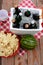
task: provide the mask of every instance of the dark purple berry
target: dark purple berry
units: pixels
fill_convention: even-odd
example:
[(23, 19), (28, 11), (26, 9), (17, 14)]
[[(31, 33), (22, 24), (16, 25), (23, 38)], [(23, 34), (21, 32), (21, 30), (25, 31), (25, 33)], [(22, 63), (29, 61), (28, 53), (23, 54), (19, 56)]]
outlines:
[(20, 24), (13, 24), (13, 28), (19, 28), (20, 26)]
[(39, 20), (39, 15), (37, 14), (33, 14), (33, 19), (37, 21)]
[(27, 18), (28, 17), (31, 15), (30, 11), (27, 10), (24, 14)]
[(35, 22), (34, 24), (30, 24), (29, 29), (37, 29), (37, 26)]
[(17, 16), (16, 16), (15, 20), (16, 18), (16, 23), (19, 23), (22, 19), (23, 18), (19, 15)]

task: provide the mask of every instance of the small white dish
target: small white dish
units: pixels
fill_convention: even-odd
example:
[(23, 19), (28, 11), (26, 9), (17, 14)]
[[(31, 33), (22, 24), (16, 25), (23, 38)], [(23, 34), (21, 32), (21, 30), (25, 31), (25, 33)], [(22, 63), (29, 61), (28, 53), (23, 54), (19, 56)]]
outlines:
[(34, 13), (36, 13), (38, 11), (40, 17), (39, 21), (39, 25), (38, 23), (39, 27), (36, 29), (27, 29), (15, 28), (12, 27), (13, 23), (12, 24), (13, 14), (15, 10), (15, 8), (11, 8), (11, 12), (10, 21), (10, 30), (16, 34), (20, 35), (21, 34), (34, 34), (41, 30), (42, 30), (42, 25), (41, 27), (42, 19), (42, 10), (41, 9), (31, 8), (26, 8), (28, 7), (23, 8), (19, 7), (19, 9), (25, 10), (29, 10), (33, 12)]
[(7, 10), (1, 9), (0, 12), (0, 21), (4, 21), (4, 20), (8, 19), (8, 14)]

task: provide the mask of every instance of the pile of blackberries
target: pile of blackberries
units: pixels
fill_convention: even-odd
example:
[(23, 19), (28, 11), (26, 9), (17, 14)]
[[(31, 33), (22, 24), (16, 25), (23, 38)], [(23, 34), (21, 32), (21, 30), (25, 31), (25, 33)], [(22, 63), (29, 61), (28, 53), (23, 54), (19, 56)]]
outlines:
[[(17, 7), (16, 6), (15, 11), (13, 15), (16, 15), (15, 20), (13, 20), (13, 28), (20, 28), (20, 23), (22, 19), (22, 15), (21, 10)], [(35, 20), (31, 21), (30, 25), (29, 23), (24, 23), (23, 25), (23, 29), (37, 29), (37, 24), (34, 22), (39, 20), (39, 15), (37, 14), (32, 14), (32, 18)], [(27, 10), (26, 12), (25, 10), (24, 16), (29, 17), (30, 17), (31, 13), (31, 12)], [(24, 20), (24, 22), (25, 22), (25, 21)]]

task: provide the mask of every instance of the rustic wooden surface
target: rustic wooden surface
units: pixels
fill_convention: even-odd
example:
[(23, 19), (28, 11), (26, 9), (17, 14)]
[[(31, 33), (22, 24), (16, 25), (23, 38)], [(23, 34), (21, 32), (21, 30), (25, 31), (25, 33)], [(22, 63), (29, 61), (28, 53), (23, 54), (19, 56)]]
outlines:
[[(40, 41), (37, 41), (38, 42), (38, 45), (37, 48), (32, 51), (28, 51), (24, 54), (24, 56), (19, 56), (19, 55), (16, 55), (15, 57), (11, 57), (11, 58), (0, 58), (0, 65), (43, 65), (43, 36), (40, 38)], [(14, 6), (15, 2), (16, 1), (16, 4), (17, 4), (17, 0), (0, 0), (0, 10), (1, 8), (7, 9), (9, 12), (10, 8), (13, 6)], [(43, 6), (41, 3), (41, 2), (39, 3), (39, 0), (32, 0), (38, 8), (40, 5)], [(42, 1), (42, 0), (41, 0)], [(39, 3), (39, 4), (38, 4)]]

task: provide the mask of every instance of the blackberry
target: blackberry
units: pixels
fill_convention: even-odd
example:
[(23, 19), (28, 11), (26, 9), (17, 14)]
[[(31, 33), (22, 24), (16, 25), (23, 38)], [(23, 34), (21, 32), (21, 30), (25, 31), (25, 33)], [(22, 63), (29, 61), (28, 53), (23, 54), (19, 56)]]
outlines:
[(13, 24), (13, 28), (19, 28), (20, 26), (20, 24)]
[(31, 15), (30, 11), (27, 10), (24, 14), (27, 18), (28, 17)]
[(15, 17), (17, 25), (22, 19), (23, 18), (19, 15)]
[(36, 23), (32, 24), (32, 22), (29, 27), (29, 29), (37, 29), (37, 27)]
[(37, 21), (39, 20), (39, 15), (37, 14), (33, 14), (33, 19)]

